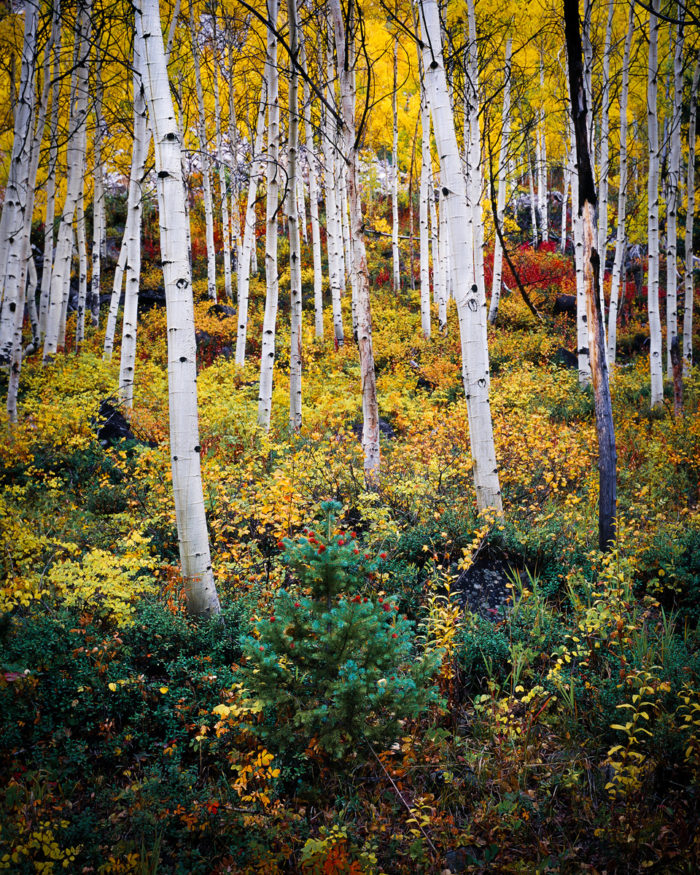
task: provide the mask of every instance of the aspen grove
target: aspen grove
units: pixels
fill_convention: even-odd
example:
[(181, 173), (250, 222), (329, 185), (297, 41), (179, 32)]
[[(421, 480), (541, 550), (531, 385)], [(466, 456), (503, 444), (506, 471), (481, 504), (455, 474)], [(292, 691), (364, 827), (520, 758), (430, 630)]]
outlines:
[(530, 3), (454, 0), (13, 0), (0, 11), (0, 802), (0, 869), (16, 872), (132, 873), (692, 872), (700, 858), (700, 375), (698, 368), (700, 10), (688, 0), (562, 0)]

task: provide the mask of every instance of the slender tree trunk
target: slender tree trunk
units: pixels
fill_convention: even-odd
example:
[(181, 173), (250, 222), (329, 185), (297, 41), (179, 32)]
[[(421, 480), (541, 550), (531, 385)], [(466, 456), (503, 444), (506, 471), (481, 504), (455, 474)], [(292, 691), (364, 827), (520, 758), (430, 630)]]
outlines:
[(226, 179), (226, 166), (224, 161), (219, 84), (218, 62), (214, 57), (213, 66), (213, 71), (215, 118), (215, 130), (217, 157), (217, 166), (219, 182), (220, 204), (222, 223), (222, 238), (224, 273), (224, 290), (225, 296), (228, 301), (233, 300), (232, 289), (231, 251), (230, 233), (231, 227), (229, 213), (229, 202)]
[(419, 212), (420, 236), (420, 283), (421, 325), (424, 338), (429, 339), (431, 335), (430, 263), (429, 214), (429, 201), (431, 184), (430, 175), (430, 113), (424, 86), (421, 86), (421, 130), (422, 134), (421, 149), (420, 201)]
[(126, 276), (119, 378), (119, 394), (122, 404), (128, 409), (133, 408), (133, 398), (138, 326), (138, 306), (141, 260), (141, 237), (143, 194), (142, 186), (149, 143), (147, 132), (147, 111), (143, 77), (144, 73), (144, 48), (141, 36), (137, 30), (134, 41), (133, 76), (133, 120), (134, 136), (132, 148), (132, 159), (127, 206), (128, 220), (127, 224), (128, 232), (126, 250)]
[(600, 270), (598, 281), (601, 311), (605, 315), (605, 302), (604, 285), (606, 254), (608, 231), (608, 189), (609, 161), (609, 125), (610, 103), (610, 65), (612, 24), (614, 12), (614, 0), (609, 0), (603, 58), (603, 72), (600, 147), (600, 171), (598, 221), (598, 233), (597, 250), (599, 254)]
[[(268, 102), (267, 208), (266, 221), (266, 251), (265, 258), (266, 280), (266, 299), (264, 312), (258, 407), (258, 424), (267, 430), (270, 425), (275, 349), (276, 322), (278, 305), (277, 216), (279, 205), (279, 103), (277, 57), (277, 39), (271, 27), (267, 30), (267, 50), (265, 66)], [(272, 27), (276, 27), (280, 0), (267, 0), (267, 15)]]
[[(498, 182), (497, 221), (502, 229), (503, 222), (506, 199), (506, 181), (508, 141), (510, 133), (510, 99), (512, 40), (509, 36), (506, 45), (503, 100), (501, 134), (501, 141), (499, 153)], [(489, 312), (489, 322), (494, 323), (497, 317), (501, 291), (503, 254), (500, 238), (497, 234), (494, 245), (494, 257), (492, 291)]]
[[(311, 119), (311, 110), (310, 89), (304, 79), (303, 91), (305, 108), (304, 113), (305, 145), (309, 182), (309, 210), (311, 223), (312, 241), (312, 250), (314, 274), (314, 315), (315, 335), (322, 338), (324, 333), (323, 314), (323, 281), (321, 244), (318, 203), (318, 176), (317, 163)], [(306, 59), (303, 41), (300, 40), (301, 47), (300, 52), (303, 65), (306, 69)]]
[(73, 237), (73, 223), (83, 181), (86, 149), (86, 126), (88, 110), (88, 73), (91, 27), (91, 0), (80, 3), (76, 33), (77, 54), (72, 83), (72, 95), (67, 152), (67, 190), (57, 237), (56, 253), (53, 266), (43, 354), (43, 363), (48, 363), (55, 355), (65, 333), (65, 321), (69, 295)]
[(395, 293), (401, 289), (400, 269), (399, 236), (398, 183), (399, 179), (398, 162), (398, 94), (397, 78), (398, 72), (398, 40), (395, 36), (393, 47), (393, 80), (392, 103), (392, 163), (391, 186), (392, 208), (392, 286)]
[(572, 210), (572, 225), (574, 248), (574, 259), (576, 280), (577, 316), (577, 351), (579, 384), (583, 386), (591, 383), (590, 338), (590, 325), (587, 312), (585, 278), (584, 232), (582, 214), (579, 198), (580, 189), (578, 147), (573, 123), (570, 122), (571, 152), (573, 161), (571, 178)]
[(486, 315), (485, 306), (480, 306), (476, 286), (469, 287), (465, 280), (468, 274), (463, 261), (471, 243), (468, 234), (466, 192), (442, 56), (439, 16), (436, 0), (421, 0), (420, 9), (426, 89), (430, 100), (441, 163), (442, 186), (448, 222), (455, 298), (458, 311), (462, 346), (463, 376), (468, 413), (476, 496), (479, 509), (493, 508), (499, 513), (503, 510), (496, 459), (489, 396), (489, 374), (488, 351), (484, 344)]
[(104, 361), (110, 361), (112, 356), (120, 301), (123, 287), (124, 271), (126, 267), (128, 242), (129, 238), (132, 233), (129, 212), (127, 209), (127, 216), (119, 254), (113, 278), (113, 284), (106, 326), (103, 350), (103, 357)]
[(626, 239), (625, 225), (626, 219), (627, 187), (628, 178), (627, 109), (629, 86), (629, 67), (632, 39), (634, 28), (634, 0), (630, 0), (628, 26), (622, 64), (622, 85), (620, 99), (620, 158), (616, 244), (611, 284), (608, 327), (608, 342), (607, 353), (608, 367), (613, 368), (616, 360), (616, 344), (617, 322), (620, 306), (620, 295), (624, 296), (625, 287), (624, 254)]
[(76, 351), (78, 351), (84, 339), (85, 323), (85, 312), (87, 300), (87, 244), (84, 209), (84, 179), (76, 210), (76, 236), (79, 264), (79, 277), (78, 300), (76, 318), (75, 341)]
[(237, 365), (241, 366), (245, 365), (250, 277), (252, 266), (252, 254), (255, 250), (255, 223), (256, 219), (255, 208), (258, 184), (262, 174), (263, 164), (260, 158), (265, 130), (266, 90), (266, 83), (263, 79), (257, 116), (253, 152), (251, 157), (248, 194), (244, 222), (244, 231), (243, 242), (238, 261), (237, 296), (238, 300), (236, 354), (235, 359)]
[(291, 316), (290, 337), (290, 428), (292, 432), (300, 431), (302, 423), (302, 301), (301, 278), (301, 251), (297, 197), (297, 169), (299, 128), (298, 105), (298, 74), (296, 65), (299, 53), (298, 26), (296, 0), (287, 0), (289, 27), (289, 42), (291, 69), (289, 88), (288, 159), (288, 227), (290, 251), (290, 312)]
[(700, 54), (696, 62), (692, 85), (689, 114), (687, 183), (686, 187), (687, 199), (685, 234), (685, 261), (684, 284), (685, 293), (684, 308), (683, 343), (683, 363), (682, 372), (684, 377), (690, 376), (693, 363), (693, 308), (694, 300), (693, 277), (693, 232), (695, 201), (694, 178), (695, 146), (698, 100), (698, 89), (700, 85)]
[[(342, 246), (342, 231), (339, 235), (337, 223), (338, 218), (337, 195), (335, 182), (336, 178), (335, 170), (337, 135), (335, 120), (327, 108), (325, 114), (324, 158), (325, 168), (324, 174), (328, 263), (335, 341), (339, 347), (344, 344), (344, 331), (342, 318), (341, 299), (342, 286), (340, 254), (339, 250)], [(329, 33), (329, 44), (327, 50), (327, 76), (326, 99), (330, 106), (334, 107), (333, 85), (334, 77), (332, 46)]]
[(166, 295), (170, 437), (173, 488), (182, 570), (189, 612), (196, 616), (209, 617), (221, 611), (213, 577), (201, 478), (196, 379), (196, 348), (194, 314), (190, 264), (187, 252), (187, 232), (179, 130), (171, 98), (157, 0), (142, 0), (136, 11), (136, 27), (144, 41), (144, 85), (153, 127), (159, 211), (161, 250)]
[(674, 379), (674, 364), (672, 360), (672, 347), (678, 335), (677, 262), (677, 217), (680, 188), (681, 156), (681, 121), (683, 90), (683, 53), (684, 35), (683, 28), (684, 6), (680, 1), (676, 6), (676, 14), (679, 20), (677, 25), (671, 25), (674, 45), (674, 95), (672, 115), (670, 122), (670, 149), (667, 180), (666, 269), (667, 374), (670, 381)]
[(599, 547), (602, 552), (610, 550), (616, 539), (616, 446), (607, 366), (604, 350), (603, 315), (596, 285), (599, 274), (598, 254), (595, 248), (596, 237), (595, 220), (596, 195), (588, 145), (588, 135), (586, 121), (587, 111), (578, 5), (578, 0), (564, 0), (565, 27), (569, 75), (570, 97), (576, 141), (580, 214), (583, 223), (586, 302), (588, 323), (591, 327), (590, 356), (595, 405), (599, 461)]
[(330, 8), (334, 27), (340, 89), (342, 118), (343, 152), (347, 166), (348, 198), (351, 221), (352, 239), (353, 270), (357, 284), (358, 341), (362, 387), (364, 473), (367, 486), (375, 489), (378, 485), (380, 470), (379, 420), (372, 337), (372, 319), (370, 301), (369, 275), (366, 255), (359, 183), (358, 160), (355, 121), (355, 90), (353, 46), (355, 35), (354, 9), (350, 7), (348, 24), (344, 21), (340, 0), (330, 0)]
[(95, 49), (95, 129), (93, 143), (94, 165), (93, 222), (93, 234), (91, 258), (92, 266), (90, 308), (92, 326), (99, 326), (102, 261), (106, 251), (106, 216), (103, 167), (101, 154), (102, 150), (102, 142), (105, 135), (105, 122), (102, 108), (103, 94), (101, 68), (102, 56), (98, 45)]
[(18, 320), (21, 328), (24, 311), (24, 281), (26, 264), (25, 229), (27, 222), (31, 222), (30, 203), (31, 146), (35, 114), (35, 88), (37, 44), (38, 5), (29, 1), (25, 7), (25, 20), (19, 88), (14, 120), (14, 134), (8, 181), (3, 206), (2, 227), (3, 235), (0, 244), (3, 250), (2, 265), (3, 271), (0, 275), (2, 307), (0, 311), (0, 364), (11, 364), (15, 347), (16, 327)]
[[(230, 238), (232, 245), (234, 258), (232, 267), (235, 271), (239, 271), (242, 246), (239, 206), (239, 192), (237, 178), (232, 173), (230, 184), (231, 207), (230, 212), (231, 229)], [(235, 104), (235, 87), (229, 85), (229, 114), (228, 127), (229, 143), (235, 166), (238, 162), (238, 144), (239, 140), (237, 128), (237, 120)], [(234, 59), (235, 51), (233, 45), (229, 44), (228, 56), (229, 60), (229, 83), (234, 83)]]
[(54, 45), (52, 72), (52, 101), (50, 127), (50, 140), (47, 176), (45, 185), (46, 197), (46, 208), (44, 230), (44, 242), (39, 312), (40, 340), (44, 339), (49, 303), (54, 247), (55, 196), (56, 182), (56, 170), (58, 159), (58, 121), (60, 90), (60, 60), (61, 36), (59, 0), (56, 0), (56, 14), (58, 22)]
[(571, 177), (570, 166), (571, 162), (569, 146), (565, 143), (565, 156), (563, 170), (563, 186), (561, 216), (561, 233), (559, 249), (562, 254), (566, 253), (567, 231), (567, 219), (569, 192)]
[(660, 25), (658, 14), (661, 0), (651, 0), (651, 11), (649, 17), (649, 45), (648, 68), (647, 109), (649, 152), (648, 193), (648, 302), (650, 344), (651, 408), (658, 406), (663, 402), (663, 372), (661, 324), (659, 302), (659, 194), (658, 190), (659, 154), (657, 100), (658, 84), (658, 36)]
[(214, 243), (214, 227), (213, 204), (211, 185), (211, 160), (206, 129), (206, 119), (201, 75), (198, 38), (194, 15), (194, 0), (190, 0), (190, 30), (192, 49), (192, 58), (195, 76), (198, 111), (198, 121), (197, 128), (200, 151), (199, 155), (201, 163), (205, 220), (205, 232), (207, 259), (207, 282), (208, 296), (212, 301), (217, 301), (215, 248)]

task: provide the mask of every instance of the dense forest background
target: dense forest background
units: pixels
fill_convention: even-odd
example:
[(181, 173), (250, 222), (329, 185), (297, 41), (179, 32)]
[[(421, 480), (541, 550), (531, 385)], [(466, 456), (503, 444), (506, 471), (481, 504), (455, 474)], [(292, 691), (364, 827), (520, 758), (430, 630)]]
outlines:
[(361, 2), (24, 0), (0, 11), (0, 367), (0, 806), (0, 868), (12, 872), (140, 873), (695, 872), (700, 854), (700, 588), (698, 301), (697, 105), (700, 75), (700, 19), (682, 0), (494, 3), (490, 0)]

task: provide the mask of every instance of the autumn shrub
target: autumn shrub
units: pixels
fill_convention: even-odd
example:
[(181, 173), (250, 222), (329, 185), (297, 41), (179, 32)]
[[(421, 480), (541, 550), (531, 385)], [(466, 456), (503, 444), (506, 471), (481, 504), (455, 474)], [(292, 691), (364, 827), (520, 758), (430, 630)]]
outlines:
[(365, 743), (384, 745), (397, 736), (401, 719), (417, 716), (437, 696), (429, 681), (438, 657), (417, 656), (413, 643), (412, 624), (399, 613), (395, 599), (389, 596), (367, 597), (358, 592), (363, 579), (376, 572), (384, 557), (361, 553), (359, 543), (350, 532), (334, 532), (334, 518), (340, 507), (331, 501), (322, 505), (325, 521), (298, 539), (284, 539), (284, 560), (290, 570), (290, 583), (276, 594), (269, 615), (256, 623), (256, 634), (245, 639), (247, 685), (268, 710), (260, 732), (279, 750), (298, 744), (313, 745), (330, 758), (345, 758)]

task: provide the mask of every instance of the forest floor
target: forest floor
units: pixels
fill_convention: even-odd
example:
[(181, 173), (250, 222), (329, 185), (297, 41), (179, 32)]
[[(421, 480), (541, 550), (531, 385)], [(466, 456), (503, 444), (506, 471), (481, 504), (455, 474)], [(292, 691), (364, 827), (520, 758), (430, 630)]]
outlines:
[[(280, 306), (272, 426), (268, 435), (255, 425), (264, 280), (254, 279), (248, 363), (242, 370), (232, 360), (236, 317), (196, 303), (200, 368), (198, 382), (204, 489), (223, 622), (197, 626), (184, 615), (169, 475), (165, 312), (156, 306), (141, 316), (134, 406), (125, 440), (109, 440), (99, 413), (101, 402), (115, 403), (119, 360), (101, 361), (101, 331), (90, 335), (83, 349), (43, 369), (35, 358), (24, 363), (18, 426), (0, 443), (0, 560), (5, 589), (0, 590), (0, 869), (16, 872), (139, 873), (694, 872), (700, 857), (700, 514), (700, 375), (697, 368), (684, 385), (684, 416), (674, 416), (671, 393), (662, 408), (650, 410), (646, 319), (641, 301), (621, 327), (612, 390), (618, 457), (618, 542), (606, 556), (597, 551), (598, 482), (593, 397), (562, 362), (575, 346), (575, 320), (551, 315), (556, 296), (575, 289), (570, 260), (551, 252), (519, 251), (519, 269), (545, 321), (537, 322), (515, 292), (503, 299), (497, 325), (489, 327), (494, 427), (505, 510), (504, 519), (476, 513), (455, 308), (445, 333), (422, 340), (417, 292), (389, 289), (380, 245), (370, 252), (378, 394), (383, 427), (381, 484), (375, 493), (364, 490), (358, 430), (361, 416), (358, 354), (352, 341), (335, 350), (330, 323), (319, 340), (307, 315), (304, 333), (304, 428), (299, 436), (288, 430), (288, 301)], [(314, 572), (334, 574), (333, 609), (322, 613)], [(333, 643), (344, 628), (355, 662), (341, 665)], [(160, 283), (155, 263), (143, 271), (144, 290)], [(304, 273), (305, 308), (312, 306), (312, 278)]]

